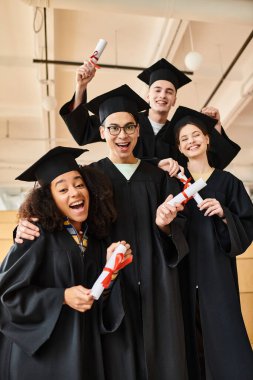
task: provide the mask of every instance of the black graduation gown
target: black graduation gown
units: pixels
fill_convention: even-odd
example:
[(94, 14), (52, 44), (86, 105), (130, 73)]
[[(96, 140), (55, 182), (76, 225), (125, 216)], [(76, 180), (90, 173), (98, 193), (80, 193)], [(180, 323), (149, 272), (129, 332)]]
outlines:
[(182, 222), (179, 217), (171, 224), (172, 232), (172, 239), (160, 233), (155, 223), (155, 213), (157, 208), (164, 200), (167, 194), (178, 192), (177, 184), (158, 168), (143, 161), (129, 180), (126, 179), (108, 158), (96, 162), (94, 166), (107, 174), (112, 181), (118, 217), (112, 228), (111, 237), (113, 241), (124, 240), (130, 243), (133, 253), (133, 262), (121, 271), (120, 278), (125, 314), (123, 321), (116, 333), (103, 335), (104, 358), (107, 362), (106, 369), (106, 379), (111, 380), (166, 380), (170, 379), (177, 380), (187, 379), (183, 323), (182, 318), (180, 292), (176, 265), (184, 255), (189, 251), (182, 232)]
[(82, 255), (78, 246), (68, 232), (64, 230), (53, 234), (41, 230), (41, 236), (35, 241), (13, 246), (1, 266), (0, 279), (0, 379), (5, 380), (26, 380), (30, 379), (43, 380), (104, 380), (104, 374), (99, 326), (100, 320), (98, 309), (99, 303), (95, 302), (91, 310), (82, 314), (63, 304), (64, 288), (80, 285), (90, 288), (100, 272), (102, 265), (101, 261), (105, 253), (102, 243), (89, 238), (88, 247), (84, 255)]
[[(170, 127), (170, 123), (168, 120), (161, 130), (155, 135), (148, 117), (148, 112), (139, 113), (140, 135), (136, 146), (134, 150), (134, 155), (142, 159), (151, 159), (157, 161), (161, 159), (170, 157), (176, 160), (183, 165), (185, 164), (185, 159), (175, 146), (174, 132)], [(102, 141), (99, 132), (100, 121), (95, 115), (90, 116), (85, 106), (85, 103), (80, 104), (76, 109), (70, 112), (70, 108), (73, 98), (72, 100), (64, 105), (60, 110), (60, 114), (65, 122), (70, 132), (78, 145), (83, 145), (99, 141)], [(210, 141), (211, 151), (208, 153), (210, 162), (212, 166), (222, 169), (226, 167), (240, 151), (240, 147), (230, 139), (228, 137), (223, 129), (221, 135), (215, 128), (210, 137)]]
[[(252, 242), (253, 236), (253, 205), (241, 181), (228, 172), (215, 169), (207, 181), (207, 186), (199, 192), (203, 198), (216, 198), (221, 204), (224, 210), (227, 221), (227, 226), (218, 216), (206, 217), (198, 209), (193, 199), (188, 202), (185, 208), (188, 221), (188, 229), (187, 238), (191, 253), (181, 262), (179, 267), (182, 283), (184, 312), (188, 342), (188, 356), (191, 372), (191, 379), (196, 380), (200, 379), (199, 369), (195, 365), (197, 357), (197, 347), (195, 323), (196, 301), (196, 286), (198, 286), (199, 309), (201, 322), (205, 359), (208, 366), (209, 378), (215, 380), (253, 380), (253, 354), (241, 313), (236, 264), (236, 255), (242, 254)], [(186, 172), (186, 176), (190, 176), (190, 172)]]

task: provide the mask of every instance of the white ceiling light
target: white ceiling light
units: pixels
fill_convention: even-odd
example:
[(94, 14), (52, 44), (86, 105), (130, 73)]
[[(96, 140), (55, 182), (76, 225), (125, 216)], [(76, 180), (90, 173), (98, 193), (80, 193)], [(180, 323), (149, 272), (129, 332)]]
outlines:
[(203, 59), (203, 58), (200, 52), (194, 51), (191, 27), (189, 23), (189, 30), (190, 38), (191, 50), (190, 52), (186, 54), (184, 61), (187, 68), (191, 71), (197, 71), (200, 67), (202, 63)]
[(202, 63), (203, 59), (202, 55), (198, 52), (194, 51), (190, 51), (185, 57), (184, 61), (187, 68), (191, 71), (197, 71), (200, 67)]

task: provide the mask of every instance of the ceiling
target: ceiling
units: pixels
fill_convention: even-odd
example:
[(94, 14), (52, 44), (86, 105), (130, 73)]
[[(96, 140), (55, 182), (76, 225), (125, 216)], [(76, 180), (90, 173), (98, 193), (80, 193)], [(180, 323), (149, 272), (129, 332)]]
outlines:
[[(145, 98), (147, 88), (137, 77), (141, 68), (147, 67), (162, 57), (167, 59), (181, 70), (187, 70), (183, 59), (189, 51), (194, 50), (202, 53), (203, 61), (200, 69), (191, 75), (192, 83), (179, 90), (176, 106), (183, 105), (200, 110), (206, 103), (219, 108), (223, 125), (228, 135), (241, 146), (242, 150), (227, 169), (242, 179), (248, 187), (253, 187), (253, 42), (252, 34), (253, 20), (253, 0), (247, 0), (142, 0), (10, 0), (0, 2), (0, 41), (1, 45), (0, 62), (0, 192), (18, 193), (23, 184), (13, 180), (19, 173), (49, 149), (57, 145), (76, 146), (65, 125), (58, 114), (60, 107), (72, 96), (75, 86), (75, 71), (80, 63), (91, 55), (99, 38), (107, 39), (108, 44), (100, 60), (101, 64), (109, 65), (113, 68), (101, 68), (89, 86), (88, 99), (126, 83)], [(105, 143), (89, 144), (90, 153), (82, 156), (80, 162), (84, 163), (99, 159), (106, 154)], [(49, 113), (43, 106), (47, 95), (56, 98), (57, 106)], [(34, 60), (58, 61), (58, 64), (35, 63)], [(123, 66), (129, 68), (119, 69), (114, 66)], [(61, 64), (64, 60), (74, 64)], [(140, 68), (131, 71), (131, 67)]]

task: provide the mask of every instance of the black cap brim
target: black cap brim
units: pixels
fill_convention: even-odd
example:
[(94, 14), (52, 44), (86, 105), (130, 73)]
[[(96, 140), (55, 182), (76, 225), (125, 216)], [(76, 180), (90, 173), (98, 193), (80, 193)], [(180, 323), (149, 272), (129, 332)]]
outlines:
[(97, 97), (92, 100), (86, 104), (86, 108), (94, 114), (98, 116), (102, 124), (107, 117), (111, 114), (118, 112), (127, 112), (132, 114), (136, 117), (139, 112), (146, 110), (150, 108), (149, 104), (144, 100), (126, 84), (123, 85)]
[(74, 170), (78, 170), (79, 167), (75, 159), (88, 150), (86, 149), (64, 147), (59, 146), (52, 149), (44, 155), (31, 166), (21, 174), (14, 179), (30, 182), (34, 182), (38, 181), (41, 185), (45, 185), (50, 183), (58, 176), (64, 173)]
[(191, 79), (166, 60), (163, 58), (157, 62), (143, 71), (143, 72), (138, 75), (138, 78), (150, 86), (157, 80), (166, 80), (172, 83), (176, 89), (176, 90), (190, 82), (191, 82)]

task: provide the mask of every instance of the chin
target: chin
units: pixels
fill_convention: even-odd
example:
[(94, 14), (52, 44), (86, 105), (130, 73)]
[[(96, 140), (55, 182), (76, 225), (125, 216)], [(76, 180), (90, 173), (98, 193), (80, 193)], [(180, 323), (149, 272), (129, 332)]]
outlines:
[(73, 222), (80, 223), (81, 223), (87, 220), (88, 214), (89, 213), (85, 212), (79, 215), (69, 216), (69, 219), (73, 221)]
[(157, 112), (162, 114), (166, 113), (170, 112), (169, 111), (168, 107), (164, 108), (165, 107), (161, 108), (157, 108), (156, 111)]

